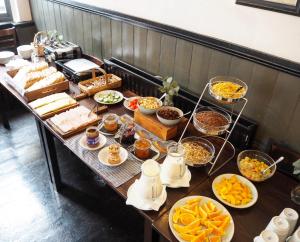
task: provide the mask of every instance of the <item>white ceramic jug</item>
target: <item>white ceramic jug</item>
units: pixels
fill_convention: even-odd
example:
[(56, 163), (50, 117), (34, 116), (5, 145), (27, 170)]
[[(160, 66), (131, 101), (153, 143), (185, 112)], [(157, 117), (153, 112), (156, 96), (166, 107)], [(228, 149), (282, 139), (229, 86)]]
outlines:
[(142, 173), (140, 178), (138, 181), (138, 191), (141, 197), (145, 199), (155, 200), (157, 198), (161, 195), (163, 187), (160, 177), (160, 167), (158, 163), (154, 160), (150, 159), (144, 162), (141, 167)]
[(162, 173), (163, 177), (171, 180), (175, 180), (180, 179), (185, 175), (186, 169), (186, 165), (184, 159), (184, 148), (181, 144), (174, 143), (168, 146), (168, 153), (162, 165)]

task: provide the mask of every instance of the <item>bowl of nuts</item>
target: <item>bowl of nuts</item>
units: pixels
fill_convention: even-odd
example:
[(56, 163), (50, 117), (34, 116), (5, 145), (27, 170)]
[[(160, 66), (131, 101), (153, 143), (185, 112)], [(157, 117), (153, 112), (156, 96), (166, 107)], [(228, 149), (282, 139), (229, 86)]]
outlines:
[(245, 177), (250, 180), (254, 182), (261, 182), (266, 180), (273, 176), (276, 170), (276, 164), (265, 172), (264, 174), (263, 171), (275, 162), (272, 157), (271, 157), (265, 153), (257, 150), (245, 150), (241, 152), (240, 152), (237, 158), (237, 163), (240, 173)]
[(192, 136), (191, 137), (187, 137), (183, 139), (182, 138), (181, 144), (183, 145), (185, 153), (184, 158), (185, 156), (185, 162), (187, 165), (197, 167), (204, 166), (211, 162), (213, 158), (215, 153), (215, 149), (212, 143), (205, 139), (200, 137)]
[(143, 114), (150, 115), (155, 113), (162, 105), (162, 101), (155, 97), (143, 97), (138, 100), (138, 107), (139, 111), (143, 113)]
[(164, 106), (158, 109), (156, 113), (157, 117), (158, 120), (163, 124), (169, 126), (173, 126), (179, 123), (181, 119), (183, 116), (183, 112), (179, 108), (168, 106)]

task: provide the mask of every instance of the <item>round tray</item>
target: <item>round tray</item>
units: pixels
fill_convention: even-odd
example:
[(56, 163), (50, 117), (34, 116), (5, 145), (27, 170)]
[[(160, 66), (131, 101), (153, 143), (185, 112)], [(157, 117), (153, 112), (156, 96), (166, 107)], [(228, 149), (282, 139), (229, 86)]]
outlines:
[[(248, 88), (247, 84), (239, 79), (234, 77), (226, 76), (217, 76), (215, 77), (210, 79), (209, 84), (209, 94), (215, 99), (219, 102), (227, 104), (232, 104), (237, 102), (244, 98), (247, 92)], [(222, 82), (231, 82), (235, 84), (237, 84), (241, 86), (246, 90), (244, 92), (241, 96), (237, 97), (225, 97), (221, 95), (215, 93), (212, 89), (214, 85)], [(236, 92), (232, 92), (231, 95), (234, 95), (235, 93)]]

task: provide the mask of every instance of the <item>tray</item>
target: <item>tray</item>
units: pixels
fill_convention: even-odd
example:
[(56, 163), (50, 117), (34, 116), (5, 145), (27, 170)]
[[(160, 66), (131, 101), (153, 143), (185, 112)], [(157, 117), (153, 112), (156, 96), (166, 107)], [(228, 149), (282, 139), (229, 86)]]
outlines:
[(84, 130), (88, 127), (90, 126), (97, 125), (98, 123), (101, 119), (102, 118), (98, 117), (97, 118), (95, 121), (87, 123), (86, 124), (81, 126), (74, 130), (68, 132), (64, 132), (60, 130), (60, 128), (55, 125), (50, 119), (45, 120), (62, 138), (67, 138), (76, 134), (79, 133)]
[(70, 81), (66, 80), (65, 81), (53, 84), (46, 87), (31, 91), (26, 91), (24, 94), (24, 99), (28, 102), (47, 96), (51, 94), (52, 94), (64, 91), (69, 90), (69, 82)]

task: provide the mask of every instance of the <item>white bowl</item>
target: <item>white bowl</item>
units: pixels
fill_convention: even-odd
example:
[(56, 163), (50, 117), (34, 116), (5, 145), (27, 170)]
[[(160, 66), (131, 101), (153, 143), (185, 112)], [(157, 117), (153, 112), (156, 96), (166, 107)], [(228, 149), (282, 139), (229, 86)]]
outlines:
[[(159, 107), (154, 109), (148, 109), (139, 104), (139, 100), (138, 102), (138, 108), (141, 113), (148, 115), (155, 114), (158, 109), (162, 106), (162, 101), (157, 98), (156, 98), (152, 97), (157, 100), (159, 104)], [(148, 98), (150, 97), (145, 97), (138, 99), (140, 100), (144, 98)]]
[(18, 47), (17, 46), (17, 51), (19, 56), (20, 56), (24, 59), (30, 59), (31, 57), (31, 55), (33, 51), (33, 47), (30, 45), (22, 45)]
[[(182, 109), (181, 111), (179, 108), (168, 106), (164, 106), (160, 108), (159, 108), (156, 113), (157, 119), (163, 124), (169, 126), (173, 126), (179, 123), (183, 115)], [(180, 118), (176, 119), (166, 119), (160, 116), (158, 113), (160, 110), (164, 110), (162, 109), (167, 109), (174, 110), (179, 114)]]
[(8, 63), (15, 55), (13, 52), (9, 51), (1, 51), (0, 54), (0, 64), (4, 64), (3, 65)]

